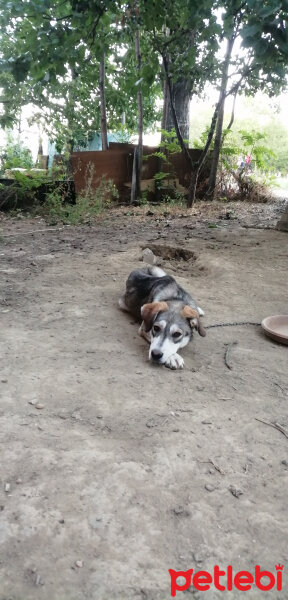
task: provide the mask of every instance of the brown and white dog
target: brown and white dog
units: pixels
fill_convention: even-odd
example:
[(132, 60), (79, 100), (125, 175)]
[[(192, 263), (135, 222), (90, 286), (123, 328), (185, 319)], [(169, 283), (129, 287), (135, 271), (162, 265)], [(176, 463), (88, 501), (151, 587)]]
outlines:
[(174, 369), (183, 368), (184, 364), (183, 358), (178, 354), (178, 350), (186, 346), (192, 337), (194, 330), (204, 337), (206, 332), (199, 318), (205, 314), (196, 304), (192, 297), (176, 282), (174, 278), (166, 274), (161, 268), (154, 266), (148, 266), (131, 272), (126, 283), (126, 291), (119, 301), (119, 305), (121, 309), (129, 312), (142, 322), (138, 333), (150, 344), (149, 359), (155, 363)]

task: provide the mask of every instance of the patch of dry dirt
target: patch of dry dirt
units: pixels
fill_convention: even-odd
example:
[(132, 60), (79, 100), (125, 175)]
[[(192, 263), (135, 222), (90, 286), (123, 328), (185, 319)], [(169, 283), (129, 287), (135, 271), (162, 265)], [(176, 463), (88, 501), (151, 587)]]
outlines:
[[(0, 522), (0, 600), (166, 600), (171, 597), (168, 569), (212, 571), (214, 564), (252, 571), (256, 564), (275, 572), (275, 564), (288, 562), (287, 535), (288, 439), (279, 431), (258, 421), (277, 422), (288, 432), (288, 388), (287, 365), (288, 348), (265, 338), (259, 326), (220, 327), (208, 329), (206, 338), (196, 337), (183, 352), (185, 363), (184, 371), (172, 371), (149, 364), (146, 344), (137, 334), (137, 327), (132, 318), (119, 311), (116, 304), (130, 270), (141, 265), (141, 248), (154, 244), (190, 251), (192, 260), (166, 255), (162, 266), (190, 291), (205, 310), (204, 324), (244, 321), (260, 322), (265, 315), (287, 313), (288, 234), (271, 229), (263, 230), (252, 227), (273, 227), (279, 217), (279, 205), (201, 205), (186, 214), (176, 210), (119, 209), (101, 217), (93, 226), (48, 228), (42, 220), (1, 220), (1, 287)], [(195, 592), (193, 588), (176, 596), (217, 600), (226, 595), (219, 591)], [(268, 591), (264, 597), (284, 600), (288, 593), (288, 573), (283, 571), (284, 592)], [(231, 370), (224, 363), (225, 350), (232, 343), (229, 355)], [(248, 600), (261, 598), (254, 587), (247, 595)], [(242, 598), (242, 593), (234, 591), (230, 598)]]

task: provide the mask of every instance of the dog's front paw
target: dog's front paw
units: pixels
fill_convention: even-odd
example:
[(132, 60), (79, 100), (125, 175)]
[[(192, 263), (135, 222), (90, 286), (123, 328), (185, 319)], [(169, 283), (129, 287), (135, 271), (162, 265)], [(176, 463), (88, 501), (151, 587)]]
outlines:
[(170, 356), (165, 363), (165, 365), (167, 368), (174, 369), (182, 369), (184, 366), (184, 360), (179, 354), (175, 353), (175, 354)]

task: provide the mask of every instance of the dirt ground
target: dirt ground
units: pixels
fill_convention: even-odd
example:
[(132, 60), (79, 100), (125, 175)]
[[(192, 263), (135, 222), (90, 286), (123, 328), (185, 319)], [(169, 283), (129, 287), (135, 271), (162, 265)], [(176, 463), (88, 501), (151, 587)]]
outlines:
[[(287, 314), (288, 234), (273, 229), (283, 206), (283, 201), (269, 205), (200, 205), (188, 212), (142, 208), (114, 210), (104, 214), (92, 225), (77, 227), (50, 227), (40, 219), (9, 219), (3, 216), (0, 225), (1, 324), (0, 427), (0, 600), (166, 600), (171, 598), (169, 569), (213, 571), (214, 565), (254, 571), (256, 564), (275, 573), (277, 563), (283, 564), (283, 591), (260, 592), (254, 587), (244, 596), (250, 599), (288, 599), (288, 532), (287, 509), (288, 471), (288, 347), (267, 339), (258, 325), (209, 328), (205, 339), (198, 336), (181, 353), (185, 360), (185, 369), (174, 371), (149, 364), (147, 344), (137, 334), (138, 324), (116, 307), (130, 270), (141, 265), (142, 249), (152, 244), (189, 250), (194, 254), (190, 260), (167, 258), (161, 263), (196, 299), (205, 312), (204, 325), (248, 321), (257, 323), (270, 314)], [(177, 598), (225, 599), (226, 593), (213, 589), (199, 592), (192, 586), (185, 592), (177, 592)], [(228, 598), (242, 598), (244, 593), (234, 590)], [(280, 424), (282, 431), (268, 424)]]

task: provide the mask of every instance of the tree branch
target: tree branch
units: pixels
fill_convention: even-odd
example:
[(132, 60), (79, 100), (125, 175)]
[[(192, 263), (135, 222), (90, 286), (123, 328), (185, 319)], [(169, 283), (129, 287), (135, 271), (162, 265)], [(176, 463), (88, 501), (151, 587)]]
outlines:
[[(62, 17), (54, 17), (50, 15), (43, 14), (42, 17), (42, 18), (46, 20), (59, 22), (65, 20), (69, 19), (73, 16), (72, 12), (71, 14), (66, 15)], [(31, 15), (29, 18), (30, 18), (33, 16)], [(35, 15), (34, 16), (35, 18)]]
[[(236, 100), (239, 88), (238, 86), (237, 89), (235, 89), (233, 101), (231, 115), (229, 123), (226, 129), (229, 130), (231, 129), (234, 122), (235, 114), (235, 108)], [(224, 136), (223, 136), (221, 145), (223, 144)]]

